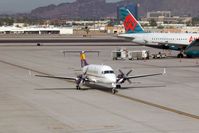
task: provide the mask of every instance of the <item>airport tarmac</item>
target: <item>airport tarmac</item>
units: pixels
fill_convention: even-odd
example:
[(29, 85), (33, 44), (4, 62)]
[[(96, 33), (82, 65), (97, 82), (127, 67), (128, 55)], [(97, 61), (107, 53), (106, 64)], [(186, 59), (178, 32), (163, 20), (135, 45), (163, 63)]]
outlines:
[[(21, 46), (14, 46), (14, 44), (8, 47), (3, 44), (0, 47), (0, 130), (1, 133), (56, 133), (147, 133), (199, 133), (199, 59), (181, 59), (173, 58), (165, 59), (137, 60), (133, 61), (125, 60), (121, 60), (113, 61), (111, 57), (111, 52), (120, 46), (85, 46), (81, 45), (75, 46), (68, 45), (58, 46), (36, 46), (32, 45), (27, 47)], [(102, 64), (111, 65), (117, 74), (119, 68), (126, 72), (131, 69), (133, 69), (132, 75), (147, 74), (161, 72), (166, 68), (167, 74), (163, 76), (134, 79), (132, 84), (127, 83), (123, 84), (124, 89), (120, 89), (116, 95), (111, 94), (111, 88), (99, 86), (85, 87), (85, 89), (80, 91), (75, 89), (75, 84), (64, 80), (40, 78), (33, 75), (38, 74), (49, 74), (59, 76), (76, 76), (80, 72), (80, 63), (79, 54), (67, 54), (65, 57), (62, 52), (64, 50), (100, 50), (100, 56), (93, 54), (87, 54), (87, 59), (88, 63)], [(159, 50), (132, 45), (124, 47), (130, 50), (135, 49), (149, 49), (154, 52), (158, 52)], [(177, 55), (173, 51), (170, 55)]]

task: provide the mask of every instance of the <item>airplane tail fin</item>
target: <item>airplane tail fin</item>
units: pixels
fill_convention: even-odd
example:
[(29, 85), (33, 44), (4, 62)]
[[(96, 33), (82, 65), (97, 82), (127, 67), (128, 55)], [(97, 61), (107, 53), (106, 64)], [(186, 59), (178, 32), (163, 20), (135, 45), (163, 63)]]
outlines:
[(84, 51), (81, 51), (80, 53), (81, 67), (87, 66), (88, 64), (86, 60), (86, 55)]
[(120, 16), (121, 20), (122, 18), (123, 24), (125, 28), (126, 33), (144, 33), (144, 30), (140, 24), (129, 10), (123, 7), (119, 9), (121, 10), (119, 12)]

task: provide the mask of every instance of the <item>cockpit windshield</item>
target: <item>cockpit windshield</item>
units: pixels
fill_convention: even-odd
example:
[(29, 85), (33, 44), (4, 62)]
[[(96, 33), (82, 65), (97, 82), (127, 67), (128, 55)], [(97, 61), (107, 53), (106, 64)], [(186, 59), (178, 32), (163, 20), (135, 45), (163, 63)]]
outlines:
[(104, 74), (113, 74), (115, 72), (111, 70), (107, 71), (109, 70), (101, 72)]

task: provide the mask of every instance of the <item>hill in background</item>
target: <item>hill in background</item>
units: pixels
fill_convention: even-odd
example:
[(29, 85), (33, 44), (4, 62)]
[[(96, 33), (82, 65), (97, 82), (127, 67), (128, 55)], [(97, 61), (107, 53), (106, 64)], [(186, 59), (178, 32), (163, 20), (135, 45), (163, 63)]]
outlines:
[(33, 10), (32, 9), (31, 13), (28, 15), (35, 18), (58, 19), (56, 18), (71, 19), (96, 19), (110, 17), (116, 17), (117, 13), (117, 7), (118, 7), (134, 3), (139, 2), (140, 6), (139, 11), (141, 16), (145, 15), (149, 11), (157, 11), (166, 10), (171, 11), (173, 15), (181, 15), (198, 16), (199, 14), (199, 10), (198, 6), (199, 4), (199, 0), (138, 0), (133, 2), (132, 0), (124, 0), (120, 2), (114, 3), (106, 3), (105, 0), (77, 0), (76, 2), (70, 3), (64, 3), (57, 5), (49, 5), (44, 7), (40, 7)]

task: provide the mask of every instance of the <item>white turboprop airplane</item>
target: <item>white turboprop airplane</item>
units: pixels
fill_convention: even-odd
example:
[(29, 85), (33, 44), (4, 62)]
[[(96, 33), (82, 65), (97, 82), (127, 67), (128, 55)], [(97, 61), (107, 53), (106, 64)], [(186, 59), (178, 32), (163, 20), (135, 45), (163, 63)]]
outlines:
[(163, 49), (168, 49), (180, 51), (180, 52), (178, 55), (178, 57), (182, 58), (183, 57), (183, 53), (187, 55), (189, 57), (198, 57), (199, 55), (199, 45), (198, 41), (197, 43), (193, 40), (199, 40), (199, 34), (193, 33), (146, 33), (140, 24), (135, 18), (129, 10), (125, 8), (120, 8), (120, 16), (121, 16), (126, 33), (118, 35), (118, 37), (126, 38), (131, 40), (131, 41), (135, 43), (140, 44), (151, 47)]
[(106, 65), (88, 64), (86, 60), (86, 56), (84, 51), (81, 51), (80, 54), (81, 64), (82, 70), (82, 74), (81, 74), (76, 77), (61, 77), (46, 75), (34, 75), (40, 77), (52, 78), (68, 80), (72, 80), (75, 81), (77, 90), (81, 89), (80, 87), (85, 84), (90, 83), (96, 83), (111, 84), (112, 86), (112, 92), (113, 94), (117, 91), (115, 90), (121, 88), (121, 84), (127, 81), (130, 83), (131, 83), (130, 79), (137, 78), (153, 76), (162, 75), (166, 73), (166, 72), (165, 68), (163, 73), (157, 73), (144, 75), (136, 76), (127, 76), (133, 71), (131, 70), (126, 74), (125, 74), (120, 70), (119, 69), (120, 74), (116, 76), (116, 75), (111, 67)]

